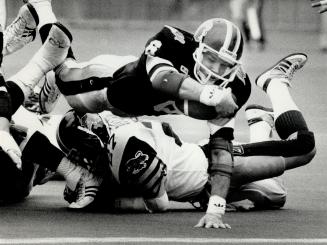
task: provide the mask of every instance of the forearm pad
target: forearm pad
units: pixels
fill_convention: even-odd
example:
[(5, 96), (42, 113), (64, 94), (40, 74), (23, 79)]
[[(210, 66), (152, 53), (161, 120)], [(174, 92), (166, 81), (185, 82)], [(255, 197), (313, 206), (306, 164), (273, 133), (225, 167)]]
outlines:
[(163, 93), (174, 97), (177, 98), (179, 97), (179, 90), (183, 81), (188, 77), (187, 75), (179, 73), (180, 72), (169, 70), (171, 71), (165, 71), (158, 73), (154, 80), (153, 81), (153, 87)]
[[(212, 176), (217, 174), (229, 177), (232, 175), (234, 164), (232, 150), (233, 149), (232, 142), (219, 137), (220, 138), (211, 138), (209, 144), (210, 144), (211, 156), (210, 164), (209, 168), (209, 172)], [(217, 150), (221, 152), (217, 153)]]

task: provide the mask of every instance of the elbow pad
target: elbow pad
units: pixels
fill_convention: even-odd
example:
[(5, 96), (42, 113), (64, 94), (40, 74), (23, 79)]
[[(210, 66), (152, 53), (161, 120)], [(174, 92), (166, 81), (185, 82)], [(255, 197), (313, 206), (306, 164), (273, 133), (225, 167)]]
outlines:
[(187, 75), (179, 73), (179, 72), (171, 70), (167, 71), (163, 71), (157, 74), (157, 76), (153, 79), (152, 83), (154, 88), (167, 95), (174, 96), (172, 97), (179, 98), (179, 90), (183, 81), (188, 77)]

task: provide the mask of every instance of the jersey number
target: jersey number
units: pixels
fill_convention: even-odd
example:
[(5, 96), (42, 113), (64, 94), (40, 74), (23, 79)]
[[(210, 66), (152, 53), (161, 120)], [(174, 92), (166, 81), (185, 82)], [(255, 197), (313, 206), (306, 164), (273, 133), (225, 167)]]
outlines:
[(158, 50), (162, 45), (162, 43), (158, 40), (154, 40), (152, 41), (151, 41), (149, 45), (146, 47), (145, 52), (146, 54), (151, 56), (155, 56), (155, 55)]

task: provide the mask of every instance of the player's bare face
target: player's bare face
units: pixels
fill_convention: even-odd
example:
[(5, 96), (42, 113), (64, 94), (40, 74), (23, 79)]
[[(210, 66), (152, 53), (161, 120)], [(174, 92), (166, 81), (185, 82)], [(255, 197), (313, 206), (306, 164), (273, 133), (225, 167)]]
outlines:
[[(234, 66), (227, 62), (221, 59), (218, 55), (211, 52), (203, 52), (203, 55), (202, 64), (215, 75), (222, 77), (230, 73), (230, 72)], [(199, 71), (205, 75), (205, 76), (209, 75), (207, 70), (201, 67)], [(208, 81), (213, 82), (217, 80), (217, 77), (213, 76), (211, 76), (210, 80)]]

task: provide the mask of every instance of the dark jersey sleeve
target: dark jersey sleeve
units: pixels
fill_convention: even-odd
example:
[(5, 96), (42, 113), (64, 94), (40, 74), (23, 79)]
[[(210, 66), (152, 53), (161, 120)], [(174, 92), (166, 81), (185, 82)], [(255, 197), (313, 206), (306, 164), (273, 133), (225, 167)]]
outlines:
[(148, 64), (146, 68), (150, 77), (158, 68), (169, 65), (173, 67), (179, 71), (184, 73), (188, 73), (193, 70), (194, 65), (193, 54), (198, 44), (194, 40), (192, 34), (186, 31), (173, 27), (169, 26), (165, 26), (163, 29), (151, 38), (150, 38), (146, 44), (144, 53), (142, 55), (141, 59), (143, 59), (145, 64), (148, 56), (157, 57), (165, 60), (169, 62), (169, 64), (162, 62), (153, 62), (153, 64)]
[(236, 104), (238, 105), (239, 108), (237, 109), (240, 110), (242, 106), (246, 103), (250, 96), (251, 92), (251, 83), (248, 75), (242, 71), (241, 74), (239, 73), (236, 75), (234, 81), (229, 83), (227, 86), (228, 88), (229, 86), (232, 90), (232, 94), (235, 96), (236, 100)]

